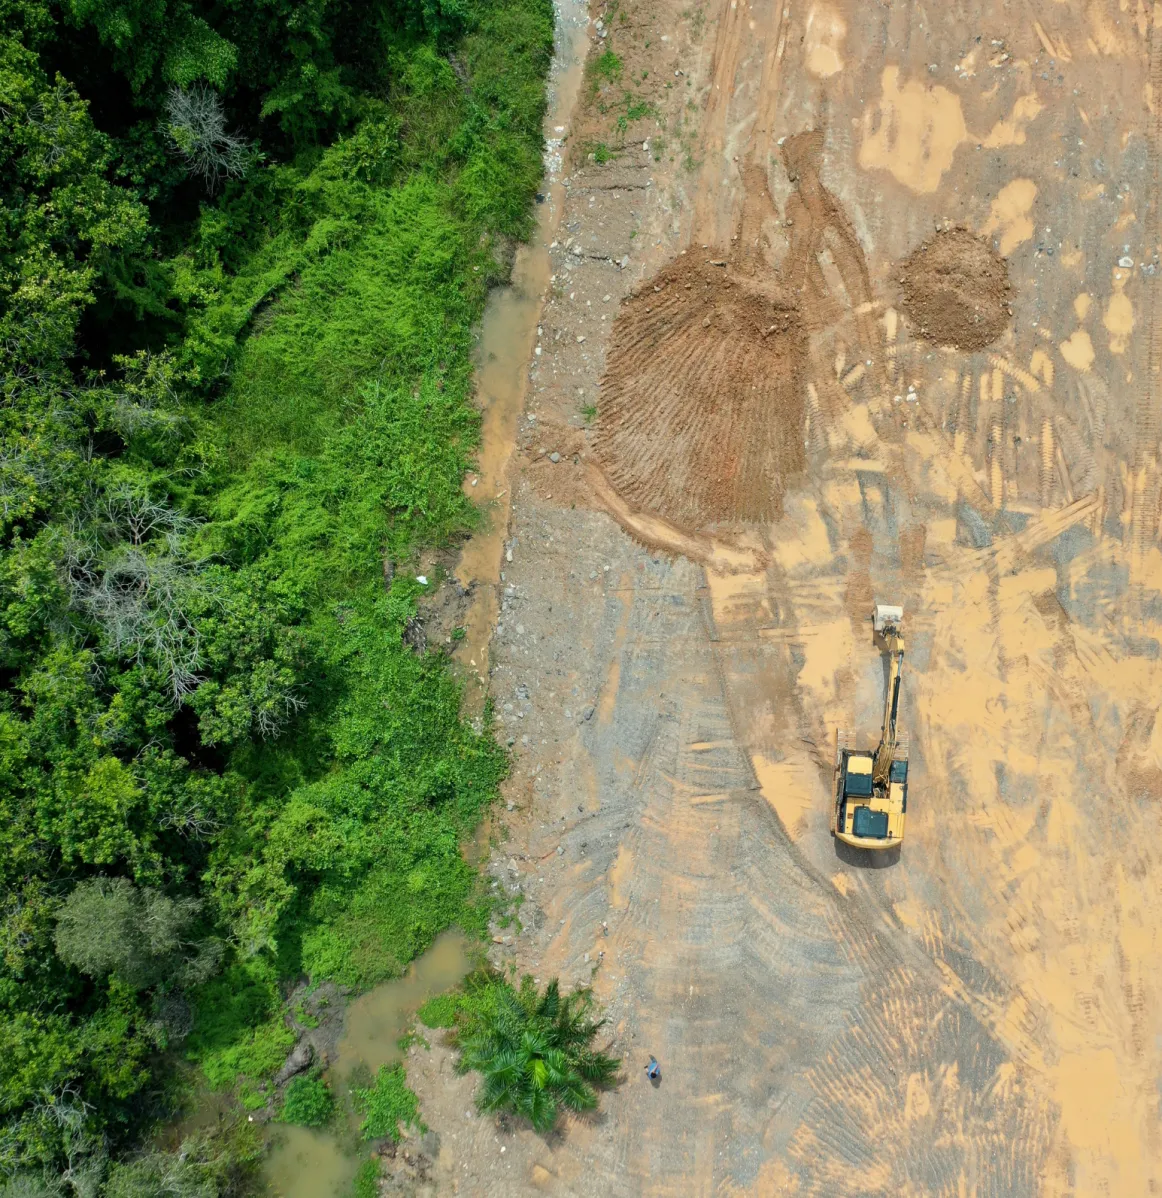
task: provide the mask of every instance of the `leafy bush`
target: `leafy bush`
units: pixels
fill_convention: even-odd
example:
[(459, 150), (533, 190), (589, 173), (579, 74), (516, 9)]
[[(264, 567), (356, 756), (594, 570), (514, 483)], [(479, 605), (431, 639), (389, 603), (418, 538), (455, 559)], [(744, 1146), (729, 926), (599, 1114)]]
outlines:
[(279, 1118), (283, 1122), (308, 1127), (322, 1127), (329, 1123), (333, 1116), (335, 1107), (333, 1096), (330, 1089), (322, 1078), (314, 1074), (295, 1077), (287, 1085)]
[(94, 878), (79, 883), (60, 908), (53, 941), (62, 960), (89, 975), (100, 977), (112, 973), (137, 991), (167, 979), (186, 984), (202, 980), (214, 971), (219, 955), (217, 945), (197, 945), (186, 936), (201, 904), (195, 899), (172, 899), (148, 887), (139, 890), (126, 878)]
[[(103, 1198), (230, 1198), (250, 1191), (256, 1181), (263, 1152), (262, 1142), (253, 1129), (244, 1122), (219, 1135), (200, 1133), (184, 1140), (177, 1152), (149, 1151), (113, 1166), (105, 1186), (100, 1192)], [(70, 1191), (77, 1194), (93, 1193), (72, 1181), (68, 1191), (47, 1191), (54, 1194)]]
[(389, 1138), (398, 1143), (402, 1136), (402, 1127), (424, 1127), (418, 1116), (418, 1098), (408, 1086), (403, 1065), (393, 1067), (381, 1066), (371, 1088), (356, 1088), (353, 1092), (356, 1111), (363, 1116), (359, 1131), (367, 1141)]
[(461, 1071), (476, 1070), (483, 1080), (476, 1101), (483, 1111), (507, 1111), (527, 1118), (538, 1132), (553, 1129), (562, 1109), (581, 1111), (597, 1108), (598, 1090), (613, 1085), (621, 1060), (594, 1049), (591, 1043), (605, 1020), (592, 1018), (594, 1005), (591, 990), (582, 989), (562, 998), (556, 978), (550, 981), (541, 995), (531, 975), (523, 976), (518, 990), (497, 975), (483, 974), (469, 980), (460, 1007), (457, 1035)]

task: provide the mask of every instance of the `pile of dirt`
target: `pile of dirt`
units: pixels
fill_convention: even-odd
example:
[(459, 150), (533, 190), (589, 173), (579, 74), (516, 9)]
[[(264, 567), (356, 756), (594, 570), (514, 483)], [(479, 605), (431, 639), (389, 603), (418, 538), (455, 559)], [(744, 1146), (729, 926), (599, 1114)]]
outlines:
[(782, 293), (735, 272), (709, 255), (691, 253), (669, 266), (625, 302), (615, 325), (601, 395), (594, 451), (609, 481), (627, 502), (685, 527), (777, 520), (788, 478), (803, 468), (803, 370), (807, 338), (797, 307)]
[(985, 348), (1005, 331), (1011, 316), (1007, 264), (980, 239), (962, 227), (941, 232), (911, 254), (901, 266), (902, 310), (917, 334), (938, 345), (973, 351)]

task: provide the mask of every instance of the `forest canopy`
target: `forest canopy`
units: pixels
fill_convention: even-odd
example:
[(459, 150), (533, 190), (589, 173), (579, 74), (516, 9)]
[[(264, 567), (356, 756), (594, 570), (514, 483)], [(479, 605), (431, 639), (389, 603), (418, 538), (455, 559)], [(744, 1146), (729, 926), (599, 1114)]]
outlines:
[(412, 572), (383, 569), (469, 530), (475, 516), (460, 487), (478, 438), (472, 388), (472, 332), (490, 286), (506, 278), (514, 242), (530, 232), (553, 26), (550, 0), (0, 0), (0, 375), (0, 1140), (0, 1176), (28, 1193), (136, 1193), (134, 1177), (189, 1176), (190, 1193), (227, 1193), (235, 1166), (202, 1143), (172, 1168), (139, 1151), (143, 1134), (174, 1109), (174, 1062), (185, 1059), (253, 1106), (288, 1049), (280, 982), (303, 973), (358, 987), (397, 972), (445, 926), (486, 918), (460, 844), (494, 794), (506, 764), (489, 731), (460, 719), (458, 687), (439, 655), (413, 653), (401, 640), (421, 589)]

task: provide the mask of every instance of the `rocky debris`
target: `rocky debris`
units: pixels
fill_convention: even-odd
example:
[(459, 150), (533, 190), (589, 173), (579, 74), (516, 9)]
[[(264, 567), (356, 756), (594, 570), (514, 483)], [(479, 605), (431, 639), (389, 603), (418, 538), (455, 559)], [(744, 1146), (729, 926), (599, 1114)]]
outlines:
[(402, 635), (402, 642), (418, 654), (425, 653), (427, 646), (427, 637), (422, 618), (416, 615), (406, 623)]
[(399, 1144), (387, 1143), (377, 1157), (380, 1167), (380, 1181), (379, 1194), (384, 1195), (407, 1195), (411, 1198), (419, 1198), (436, 1192), (432, 1172), (433, 1163), (439, 1153), (440, 1136), (432, 1131), (427, 1131), (417, 1142), (406, 1138)]
[(281, 1086), (285, 1084), (294, 1076), (305, 1071), (311, 1065), (314, 1055), (312, 1045), (305, 1037), (297, 1043), (276, 1075), (274, 1081), (275, 1086)]

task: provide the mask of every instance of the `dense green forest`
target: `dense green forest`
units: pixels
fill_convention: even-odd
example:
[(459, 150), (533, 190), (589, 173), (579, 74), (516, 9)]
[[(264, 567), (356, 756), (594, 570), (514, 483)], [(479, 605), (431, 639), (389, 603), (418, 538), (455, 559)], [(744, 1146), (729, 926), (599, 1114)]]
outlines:
[(143, 1147), (178, 1099), (179, 1061), (253, 1107), (289, 1047), (280, 982), (304, 973), (358, 987), (397, 972), (447, 924), (487, 918), (460, 848), (506, 768), (492, 737), (460, 720), (458, 687), (439, 656), (414, 654), (400, 639), (421, 588), (410, 570), (384, 570), (471, 527), (475, 515), (459, 487), (478, 435), (471, 395), (472, 330), (490, 286), (506, 277), (513, 243), (530, 231), (553, 25), (550, 0), (0, 0), (0, 197), (0, 357), (3, 379), (0, 437), (0, 1189), (11, 1194), (222, 1194), (237, 1186), (240, 1150), (203, 1143), (179, 1157)]

